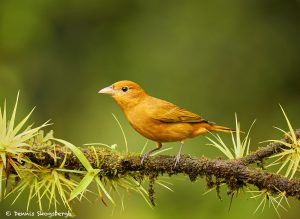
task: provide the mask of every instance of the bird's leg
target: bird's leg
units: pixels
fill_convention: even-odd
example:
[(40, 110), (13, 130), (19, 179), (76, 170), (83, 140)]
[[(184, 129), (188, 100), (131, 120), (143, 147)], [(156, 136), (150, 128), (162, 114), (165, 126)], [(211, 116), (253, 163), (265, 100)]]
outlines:
[(175, 168), (178, 163), (180, 159), (181, 155), (182, 148), (184, 144), (184, 141), (181, 141), (180, 143), (180, 147), (178, 152), (175, 158), (175, 162), (174, 166)]
[(141, 164), (143, 164), (144, 159), (148, 157), (149, 155), (155, 151), (160, 149), (162, 147), (162, 143), (158, 142), (157, 143), (157, 147), (152, 149), (151, 150), (147, 152), (142, 155)]

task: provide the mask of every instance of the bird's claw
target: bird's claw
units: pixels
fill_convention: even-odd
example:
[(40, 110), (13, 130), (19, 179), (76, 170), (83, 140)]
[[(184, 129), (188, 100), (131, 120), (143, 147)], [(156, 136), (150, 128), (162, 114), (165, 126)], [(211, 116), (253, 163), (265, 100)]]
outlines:
[(176, 167), (180, 160), (181, 156), (180, 154), (177, 154), (174, 160), (175, 161), (174, 165), (174, 169)]
[(141, 164), (143, 164), (143, 163), (146, 157), (147, 158), (149, 155), (149, 153), (146, 153), (142, 155), (141, 160)]

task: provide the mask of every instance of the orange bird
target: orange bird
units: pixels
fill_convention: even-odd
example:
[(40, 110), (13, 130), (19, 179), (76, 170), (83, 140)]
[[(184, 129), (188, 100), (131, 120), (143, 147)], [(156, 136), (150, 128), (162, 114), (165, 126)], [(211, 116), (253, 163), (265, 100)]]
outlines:
[(182, 148), (185, 140), (191, 138), (204, 134), (211, 131), (231, 132), (235, 130), (229, 128), (217, 125), (204, 119), (200, 116), (187, 110), (177, 106), (175, 104), (150, 96), (135, 82), (126, 80), (122, 81), (119, 81), (111, 85), (100, 90), (99, 93), (103, 94), (107, 94), (111, 96), (121, 108), (124, 112), (129, 122), (134, 129), (146, 138), (154, 141), (157, 143), (157, 147), (147, 152), (142, 156), (141, 163), (153, 152), (161, 148), (163, 142), (175, 142), (179, 141), (181, 142), (178, 154), (176, 155), (175, 162), (175, 166), (179, 161)]

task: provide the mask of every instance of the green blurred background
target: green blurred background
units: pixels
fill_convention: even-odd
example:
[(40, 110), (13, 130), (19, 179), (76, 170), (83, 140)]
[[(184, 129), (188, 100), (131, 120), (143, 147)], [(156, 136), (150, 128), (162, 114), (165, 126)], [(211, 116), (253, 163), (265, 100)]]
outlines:
[[(2, 103), (6, 97), (11, 110), (18, 90), (22, 90), (18, 116), (24, 116), (33, 106), (37, 107), (31, 120), (37, 125), (51, 118), (56, 137), (63, 138), (79, 146), (85, 143), (98, 142), (118, 145), (119, 150), (124, 150), (124, 143), (121, 132), (111, 113), (116, 114), (124, 128), (131, 151), (139, 152), (146, 141), (130, 127), (121, 111), (109, 97), (98, 95), (98, 90), (118, 80), (127, 79), (137, 82), (150, 94), (173, 102), (220, 124), (234, 127), (234, 113), (237, 112), (243, 130), (247, 130), (253, 120), (258, 119), (252, 131), (252, 150), (257, 149), (259, 141), (281, 138), (281, 134), (271, 126), (277, 126), (287, 129), (284, 119), (278, 104), (282, 104), (295, 128), (300, 128), (299, 110), (300, 104), (300, 1), (262, 0), (245, 1), (231, 0), (200, 1), (196, 0), (136, 1), (96, 0), (85, 1), (71, 0), (0, 0), (0, 99)], [(150, 209), (138, 194), (125, 193), (125, 211), (121, 211), (119, 205), (114, 209), (105, 207), (92, 195), (92, 203), (85, 201), (74, 206), (78, 218), (128, 218), (132, 219), (149, 218), (241, 218), (276, 218), (275, 210), (267, 208), (263, 213), (252, 214), (259, 202), (249, 198), (249, 194), (243, 194), (234, 199), (230, 212), (228, 210), (230, 199), (226, 194), (226, 189), (222, 190), (222, 202), (217, 198), (215, 191), (203, 196), (206, 187), (203, 179), (191, 184), (187, 177), (179, 176), (167, 180), (173, 183), (173, 193), (161, 188), (156, 188), (157, 207)], [(205, 156), (214, 158), (221, 155), (216, 149), (206, 146), (207, 140), (200, 137), (186, 142), (183, 152), (195, 156)], [(287, 212), (281, 211), (283, 218), (299, 218), (299, 202), (291, 199), (292, 208)], [(25, 209), (26, 196), (14, 206), (5, 201), (1, 203), (1, 219), (6, 209)], [(173, 150), (165, 153), (174, 154), (178, 151), (178, 143), (169, 143)], [(231, 140), (229, 135), (221, 135), (226, 139)], [(149, 141), (148, 148), (153, 147), (153, 143)]]

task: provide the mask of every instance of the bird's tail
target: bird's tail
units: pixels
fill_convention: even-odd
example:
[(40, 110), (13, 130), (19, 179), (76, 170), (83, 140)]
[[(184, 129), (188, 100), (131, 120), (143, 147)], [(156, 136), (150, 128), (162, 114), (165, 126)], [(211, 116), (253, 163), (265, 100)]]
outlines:
[(212, 124), (214, 125), (212, 125), (209, 127), (209, 131), (217, 131), (229, 133), (236, 132), (236, 131), (237, 130), (233, 129), (227, 127), (216, 125)]

